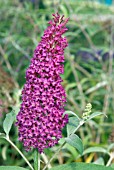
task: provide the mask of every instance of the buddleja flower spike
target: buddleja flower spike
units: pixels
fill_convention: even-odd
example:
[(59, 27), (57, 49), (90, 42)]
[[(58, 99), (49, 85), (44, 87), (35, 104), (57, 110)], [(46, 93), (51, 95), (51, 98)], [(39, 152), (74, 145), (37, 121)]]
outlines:
[(60, 76), (64, 71), (64, 67), (62, 63), (64, 62), (64, 50), (68, 45), (66, 38), (61, 36), (68, 30), (65, 26), (69, 19), (64, 19), (64, 16), (61, 17), (58, 13), (53, 15), (53, 20), (49, 21), (49, 26), (44, 32), (44, 34), (34, 52), (34, 55), (32, 59), (29, 67), (26, 72), (26, 82), (22, 91), (22, 102), (20, 110), (17, 116), (17, 120), (16, 125), (18, 126), (19, 134), (19, 140), (23, 142), (24, 146), (27, 151), (33, 148), (37, 148), (40, 153), (44, 151), (45, 148), (51, 147), (58, 143), (58, 140), (63, 136), (61, 131), (63, 127), (67, 124), (68, 120), (68, 115), (63, 116), (65, 103), (66, 101), (66, 96), (65, 91), (61, 84), (62, 80)]

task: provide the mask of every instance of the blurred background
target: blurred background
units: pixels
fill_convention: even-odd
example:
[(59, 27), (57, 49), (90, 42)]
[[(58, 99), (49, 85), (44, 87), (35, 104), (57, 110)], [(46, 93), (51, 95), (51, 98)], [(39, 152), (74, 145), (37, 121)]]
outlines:
[[(43, 33), (47, 26), (47, 22), (52, 18), (51, 14), (58, 11), (61, 15), (63, 14), (70, 19), (67, 25), (68, 30), (65, 34), (68, 40), (69, 45), (65, 52), (65, 72), (61, 76), (64, 80), (63, 85), (67, 94), (67, 99), (66, 110), (70, 110), (76, 113), (80, 117), (81, 117), (87, 103), (92, 103), (92, 112), (100, 111), (106, 114), (107, 116), (102, 116), (95, 118), (79, 129), (78, 134), (83, 141), (85, 152), (81, 157), (76, 149), (67, 144), (62, 150), (56, 158), (52, 161), (51, 165), (53, 166), (64, 163), (79, 162), (106, 164), (109, 158), (109, 154), (108, 153), (112, 151), (114, 146), (114, 70), (114, 1), (112, 0), (36, 0), (0, 0), (0, 132), (3, 132), (2, 123), (5, 115), (15, 108), (17, 113), (21, 100), (21, 91), (25, 82), (25, 72), (29, 64), (35, 48), (40, 40)], [(27, 166), (18, 153), (4, 140), (0, 138), (0, 165), (16, 165), (26, 167)], [(23, 152), (28, 158), (31, 163), (33, 163), (33, 156), (32, 152), (26, 153), (22, 145), (18, 140), (18, 133), (16, 128), (14, 125), (9, 135), (12, 140)], [(47, 156), (46, 160), (51, 157), (60, 144), (59, 144), (50, 149), (46, 149), (45, 152)], [(42, 158), (41, 166), (44, 167), (44, 158)], [(63, 136), (66, 136), (66, 128), (63, 131)]]

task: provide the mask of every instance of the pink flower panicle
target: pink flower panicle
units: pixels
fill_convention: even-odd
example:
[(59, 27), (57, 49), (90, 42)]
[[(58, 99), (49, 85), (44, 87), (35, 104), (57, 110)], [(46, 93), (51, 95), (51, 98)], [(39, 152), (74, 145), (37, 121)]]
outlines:
[(66, 96), (65, 91), (61, 84), (62, 80), (59, 74), (63, 74), (64, 70), (63, 61), (64, 63), (64, 50), (68, 45), (66, 38), (61, 36), (68, 30), (65, 26), (69, 19), (64, 19), (64, 16), (60, 17), (58, 13), (53, 15), (53, 20), (49, 21), (49, 26), (44, 32), (44, 34), (40, 42), (34, 51), (34, 55), (32, 59), (29, 67), (26, 71), (26, 83), (22, 91), (22, 102), (20, 110), (17, 116), (17, 120), (16, 125), (18, 126), (19, 134), (19, 140), (23, 143), (26, 150), (28, 151), (32, 148), (38, 148), (39, 153), (43, 152), (45, 148), (51, 147), (58, 143), (58, 141), (62, 136), (62, 129), (68, 122), (68, 115), (63, 116), (65, 103), (66, 101)]

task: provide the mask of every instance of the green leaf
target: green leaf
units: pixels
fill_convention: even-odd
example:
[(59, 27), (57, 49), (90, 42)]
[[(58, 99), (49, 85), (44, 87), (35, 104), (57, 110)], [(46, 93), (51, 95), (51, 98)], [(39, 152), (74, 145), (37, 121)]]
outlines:
[(71, 83), (67, 85), (66, 88), (66, 93), (68, 93), (68, 90), (72, 88), (76, 87), (76, 83)]
[(0, 170), (27, 170), (29, 169), (21, 168), (23, 167), (13, 166), (0, 166)]
[(71, 111), (68, 110), (64, 112), (64, 116), (66, 114), (71, 115), (75, 115), (73, 116), (78, 117), (76, 118), (80, 120), (80, 118), (76, 115), (77, 114)]
[(113, 164), (112, 162), (111, 167), (114, 168), (114, 163)]
[(107, 81), (103, 81), (98, 83), (93, 87), (91, 87), (91, 88), (87, 90), (85, 94), (89, 94), (99, 89), (100, 88), (101, 88), (107, 85), (109, 83)]
[(0, 133), (0, 138), (4, 138), (5, 136), (5, 134), (4, 133)]
[(16, 106), (13, 106), (12, 109), (14, 112), (16, 116), (19, 112), (20, 108)]
[(106, 167), (101, 165), (92, 164), (86, 163), (70, 163), (72, 164), (68, 164), (57, 166), (56, 167), (49, 169), (52, 170), (92, 170), (90, 169), (97, 170), (114, 170), (114, 169), (110, 167)]
[(67, 125), (67, 136), (68, 136), (72, 133), (77, 130), (80, 123), (80, 119), (76, 116), (77, 117), (70, 117), (69, 119), (69, 123)]
[(107, 151), (108, 150), (109, 151), (113, 149), (114, 149), (114, 143), (111, 143), (108, 147)]
[(107, 154), (105, 153), (109, 154), (106, 149), (105, 149), (101, 147), (91, 147), (87, 149), (86, 149), (83, 154), (83, 155), (93, 152), (99, 152), (104, 153)]
[(66, 142), (77, 149), (81, 155), (83, 152), (83, 147), (82, 140), (75, 134), (70, 135), (69, 137), (65, 138)]
[(88, 120), (90, 120), (97, 116), (104, 114), (105, 113), (99, 112), (95, 112), (93, 113), (89, 116)]
[(61, 3), (60, 8), (63, 14), (67, 17), (68, 17), (68, 13), (67, 8), (63, 5)]
[(62, 138), (58, 141), (61, 146), (65, 141), (65, 138)]
[(98, 158), (94, 163), (95, 164), (101, 165), (105, 165), (104, 160), (102, 157)]
[(15, 119), (15, 114), (12, 110), (10, 113), (6, 114), (6, 117), (3, 123), (3, 128), (7, 136), (8, 134), (9, 136), (9, 132)]
[(70, 157), (69, 158), (71, 162), (74, 160), (75, 160), (79, 157), (79, 153), (78, 152), (75, 148), (67, 143), (66, 143), (64, 147), (63, 146), (63, 150), (66, 149), (67, 149), (68, 152), (66, 154), (67, 156), (70, 151)]

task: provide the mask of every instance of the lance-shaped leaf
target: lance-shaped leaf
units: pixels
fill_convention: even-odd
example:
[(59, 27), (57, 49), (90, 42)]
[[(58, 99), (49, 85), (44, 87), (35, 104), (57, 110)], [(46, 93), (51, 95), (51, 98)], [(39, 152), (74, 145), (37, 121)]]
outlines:
[(13, 166), (0, 166), (0, 170), (27, 170), (29, 169), (21, 168), (23, 167)]
[[(105, 113), (99, 112), (95, 112), (91, 114), (88, 119), (89, 120), (93, 119), (93, 118), (103, 114)], [(105, 116), (106, 116), (106, 115), (105, 114)]]
[(66, 142), (77, 149), (82, 156), (83, 151), (83, 147), (82, 140), (75, 134), (70, 135), (69, 137), (65, 138)]
[(57, 166), (56, 167), (49, 169), (52, 170), (114, 170), (114, 168), (104, 166), (100, 165), (93, 164), (87, 163), (70, 163), (72, 164), (68, 164)]
[(12, 110), (10, 113), (6, 114), (6, 117), (3, 123), (3, 128), (7, 136), (8, 136), (13, 123), (15, 119), (15, 114)]
[(80, 120), (78, 116), (74, 116), (76, 117), (70, 117), (69, 119), (69, 123), (67, 125), (67, 136), (68, 136), (78, 129), (80, 122)]
[(85, 150), (83, 154), (83, 155), (94, 152), (95, 154), (95, 152), (99, 152), (107, 154), (109, 154), (107, 150), (105, 148), (101, 147), (94, 146), (96, 147), (91, 147)]

